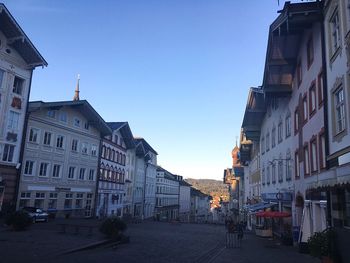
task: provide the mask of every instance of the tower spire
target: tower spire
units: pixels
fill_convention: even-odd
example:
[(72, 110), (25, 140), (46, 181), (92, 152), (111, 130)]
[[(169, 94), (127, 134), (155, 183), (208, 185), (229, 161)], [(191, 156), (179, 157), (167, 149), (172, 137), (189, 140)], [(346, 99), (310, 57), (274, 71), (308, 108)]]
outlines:
[(80, 93), (79, 88), (80, 74), (78, 74), (77, 79), (77, 83), (74, 96), (73, 99), (73, 101), (78, 101), (80, 100), (79, 95), (79, 91)]

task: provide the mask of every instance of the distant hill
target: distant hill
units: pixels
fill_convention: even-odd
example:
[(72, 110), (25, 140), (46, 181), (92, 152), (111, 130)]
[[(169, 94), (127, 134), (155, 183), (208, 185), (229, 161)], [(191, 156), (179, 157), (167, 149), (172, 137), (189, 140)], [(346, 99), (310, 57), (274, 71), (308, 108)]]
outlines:
[(196, 179), (189, 178), (184, 180), (193, 186), (191, 187), (193, 187), (199, 190), (204, 193), (212, 196), (214, 200), (218, 200), (220, 196), (222, 196), (224, 201), (228, 201), (228, 187), (222, 181), (210, 179)]

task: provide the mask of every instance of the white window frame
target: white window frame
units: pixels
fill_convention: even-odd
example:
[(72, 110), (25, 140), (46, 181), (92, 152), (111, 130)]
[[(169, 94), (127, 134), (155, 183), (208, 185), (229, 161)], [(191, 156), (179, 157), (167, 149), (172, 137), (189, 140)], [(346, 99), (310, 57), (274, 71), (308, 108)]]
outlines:
[(24, 167), (24, 171), (23, 174), (27, 176), (33, 176), (35, 172), (35, 161), (31, 160), (26, 160), (25, 163)]
[[(58, 164), (54, 164), (52, 170), (52, 178), (61, 178), (62, 166), (63, 165)], [(57, 175), (57, 171), (56, 167), (58, 167), (58, 173)]]
[(28, 141), (32, 143), (38, 143), (39, 139), (39, 137), (40, 129), (32, 127), (30, 127), (29, 132)]
[(47, 146), (51, 146), (53, 134), (50, 132), (46, 131), (44, 132), (43, 141), (43, 145)]
[(7, 124), (8, 129), (17, 131), (18, 129), (19, 120), (20, 116), (20, 113), (19, 113), (15, 111), (10, 110), (9, 115), (8, 122), (8, 126)]
[[(15, 149), (15, 145), (9, 144), (4, 144), (3, 149), (2, 157), (2, 161), (12, 163), (14, 158)], [(7, 150), (6, 148), (7, 146)]]
[[(57, 135), (56, 138), (55, 144), (56, 148), (63, 149), (64, 149), (64, 145), (65, 137), (64, 135)], [(61, 139), (61, 142), (59, 142), (59, 139)]]
[[(69, 166), (68, 171), (68, 179), (75, 179), (76, 175), (76, 167), (74, 166)], [(73, 173), (72, 171), (73, 169)]]
[[(48, 177), (48, 175), (50, 164), (49, 162), (41, 162), (39, 166), (39, 174), (38, 172), (39, 177)], [(45, 171), (45, 173), (43, 173), (41, 172)]]

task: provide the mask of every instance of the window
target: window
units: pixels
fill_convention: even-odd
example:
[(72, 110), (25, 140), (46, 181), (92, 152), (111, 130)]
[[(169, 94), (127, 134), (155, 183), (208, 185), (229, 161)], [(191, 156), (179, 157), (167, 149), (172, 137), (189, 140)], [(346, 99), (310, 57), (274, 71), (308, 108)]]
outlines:
[(91, 148), (91, 155), (93, 156), (97, 156), (97, 146), (96, 145), (92, 145)]
[(325, 138), (324, 131), (321, 131), (319, 135), (319, 155), (320, 169), (322, 169), (326, 168), (326, 162), (325, 145)]
[(308, 119), (308, 106), (307, 99), (307, 95), (305, 94), (303, 98), (303, 122), (306, 123)]
[(318, 76), (318, 103), (320, 107), (323, 103), (323, 97), (324, 99), (323, 91), (323, 73), (321, 72)]
[(304, 147), (304, 173), (305, 175), (309, 175), (310, 173), (310, 166), (309, 149), (307, 142), (306, 145)]
[(71, 193), (66, 193), (66, 199), (65, 197), (64, 207), (65, 209), (69, 209), (72, 208), (72, 202), (73, 194)]
[(292, 168), (291, 155), (289, 150), (287, 151), (286, 160), (286, 180), (289, 181), (291, 180), (292, 174)]
[(61, 148), (62, 149), (64, 145), (64, 136), (60, 135), (57, 135), (56, 142), (56, 146), (57, 148)]
[(29, 204), (31, 197), (31, 192), (21, 192), (20, 199), (19, 207), (21, 208), (29, 206)]
[(293, 130), (295, 130), (295, 134), (297, 134), (299, 129), (299, 113), (298, 108), (297, 108), (294, 113), (294, 125), (295, 129)]
[(4, 77), (5, 72), (4, 71), (0, 69), (0, 90), (2, 88), (2, 84)]
[(76, 139), (72, 139), (71, 150), (75, 152), (77, 152), (78, 144), (78, 140)]
[(44, 135), (44, 139), (43, 144), (46, 145), (50, 146), (51, 144), (51, 140), (52, 134), (49, 132), (45, 132)]
[(43, 209), (44, 206), (45, 194), (44, 192), (36, 192), (36, 194), (34, 202), (34, 206), (37, 208)]
[(54, 110), (48, 110), (47, 115), (47, 116), (51, 118), (55, 118), (56, 116), (56, 111)]
[(315, 83), (313, 83), (310, 88), (309, 91), (309, 108), (310, 116), (311, 116), (315, 113), (316, 109), (316, 88)]
[(77, 193), (76, 195), (76, 199), (75, 208), (82, 208), (83, 206), (83, 193)]
[(75, 167), (71, 167), (73, 166), (69, 167), (68, 179), (74, 179), (75, 177)]
[(33, 175), (33, 173), (34, 161), (28, 160), (25, 163), (24, 174), (27, 175)]
[(81, 150), (83, 154), (87, 154), (88, 150), (88, 144), (84, 142), (83, 144), (82, 142), (82, 145)]
[(56, 209), (57, 207), (57, 202), (58, 194), (56, 193), (50, 193), (49, 195), (49, 199), (48, 208), (51, 209)]
[(270, 167), (271, 166), (267, 165), (266, 172), (266, 181), (268, 182), (266, 182), (269, 186), (270, 182)]
[(336, 52), (340, 45), (340, 30), (339, 17), (338, 10), (336, 10), (330, 20), (331, 29), (332, 37), (332, 48), (333, 54)]
[(39, 176), (46, 177), (47, 175), (49, 163), (43, 162), (41, 164), (40, 162)]
[(345, 114), (344, 95), (344, 90), (341, 86), (334, 94), (335, 106), (335, 110), (336, 132), (337, 134), (345, 130)]
[(302, 72), (301, 61), (299, 60), (297, 64), (296, 71), (297, 79), (297, 83), (299, 87), (302, 81)]
[(282, 156), (280, 156), (280, 160), (278, 162), (278, 180), (279, 182), (283, 182), (283, 161), (281, 160), (282, 158)]
[(114, 135), (114, 139), (113, 142), (117, 144), (118, 144), (118, 135)]
[(276, 144), (276, 129), (275, 125), (273, 125), (272, 132), (272, 148), (274, 148)]
[(76, 118), (74, 118), (74, 126), (79, 127), (80, 127), (80, 123), (81, 123), (80, 119)]
[(266, 151), (269, 151), (270, 147), (269, 149), (270, 146), (269, 144), (270, 142), (270, 135), (271, 134), (267, 133), (266, 138)]
[(18, 128), (18, 123), (20, 114), (16, 112), (12, 111), (9, 112), (8, 125), (8, 129), (15, 130), (19, 129)]
[(286, 118), (285, 124), (286, 128), (286, 138), (288, 138), (291, 134), (291, 118), (290, 113), (289, 113)]
[(272, 183), (275, 184), (276, 182), (276, 166), (274, 162), (271, 167), (272, 171)]
[(53, 166), (53, 170), (52, 177), (57, 178), (61, 177), (60, 176), (61, 165), (56, 164)]
[(15, 76), (13, 88), (13, 93), (15, 93), (19, 95), (22, 95), (23, 92), (23, 88), (24, 80), (16, 76)]
[(65, 112), (60, 112), (59, 116), (59, 120), (63, 122), (67, 122), (67, 113)]
[(15, 146), (14, 145), (6, 144), (5, 144), (3, 152), (2, 160), (6, 162), (13, 162), (13, 158)]
[(311, 168), (311, 172), (317, 172), (318, 169), (317, 164), (317, 141), (315, 136), (311, 139), (310, 144), (310, 150), (311, 154), (310, 156)]
[(86, 122), (84, 124), (84, 129), (89, 130), (89, 124), (90, 123)]
[(29, 137), (29, 142), (37, 143), (38, 141), (38, 136), (39, 130), (35, 128), (30, 128)]
[(83, 168), (80, 168), (79, 179), (80, 180), (84, 180), (85, 176), (85, 170), (87, 169)]
[(95, 170), (94, 169), (90, 169), (89, 174), (88, 180), (93, 181), (94, 179)]
[(312, 36), (311, 36), (308, 41), (307, 44), (307, 59), (308, 67), (309, 69), (312, 63), (313, 63), (314, 57), (314, 53), (313, 40)]
[(295, 179), (299, 179), (300, 177), (299, 161), (299, 153), (297, 149), (295, 152), (295, 158), (294, 156), (295, 162)]
[(283, 138), (283, 124), (282, 119), (280, 119), (278, 125), (278, 141), (279, 143), (282, 142)]

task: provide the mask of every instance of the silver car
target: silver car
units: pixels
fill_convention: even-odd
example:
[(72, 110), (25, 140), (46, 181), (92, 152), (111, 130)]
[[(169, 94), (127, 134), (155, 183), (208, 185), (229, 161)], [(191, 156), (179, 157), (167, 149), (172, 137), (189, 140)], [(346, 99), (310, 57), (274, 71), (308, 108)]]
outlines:
[(44, 212), (42, 209), (33, 207), (25, 207), (24, 206), (23, 211), (27, 212), (32, 219), (34, 224), (35, 223), (40, 221), (47, 222), (48, 220), (48, 213)]

